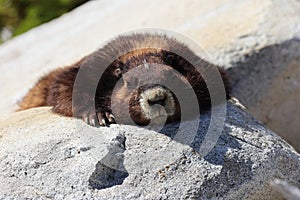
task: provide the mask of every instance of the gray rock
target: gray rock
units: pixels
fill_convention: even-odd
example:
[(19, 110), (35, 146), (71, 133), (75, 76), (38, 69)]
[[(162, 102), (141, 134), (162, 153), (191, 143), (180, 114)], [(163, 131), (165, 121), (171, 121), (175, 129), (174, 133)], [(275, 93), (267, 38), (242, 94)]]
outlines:
[[(248, 114), (231, 103), (227, 104), (227, 117), (223, 132), (212, 150), (205, 156), (198, 152), (210, 122), (209, 115), (202, 115), (198, 131), (192, 143), (188, 145), (180, 141), (173, 140), (176, 129), (176, 124), (168, 125), (161, 133), (137, 127), (124, 125), (113, 125), (109, 127), (94, 128), (87, 125), (80, 120), (59, 116), (51, 113), (48, 108), (38, 108), (16, 113), (0, 120), (0, 161), (0, 199), (22, 199), (26, 198), (37, 199), (159, 199), (284, 199), (279, 193), (270, 187), (269, 182), (277, 178), (283, 179), (296, 186), (300, 187), (300, 156), (282, 139), (264, 127)], [(190, 127), (190, 122), (185, 122), (183, 126)], [(104, 180), (109, 180), (110, 185)]]
[[(264, 11), (258, 12), (256, 16), (263, 15), (258, 21), (257, 26), (243, 36), (238, 37), (234, 43), (221, 47), (220, 50), (212, 51), (215, 62), (227, 68), (233, 84), (233, 95), (238, 98), (245, 107), (249, 113), (262, 122), (269, 128), (278, 134), (291, 144), (300, 152), (300, 136), (299, 131), (300, 127), (299, 120), (300, 110), (299, 106), (300, 98), (300, 36), (300, 2), (295, 0), (287, 1), (275, 0), (265, 7)], [(266, 5), (267, 1), (262, 1), (262, 5)], [(250, 21), (254, 19), (254, 15), (249, 18)], [(247, 12), (242, 16), (249, 15)], [(249, 12), (253, 11), (250, 8)]]
[(228, 70), (232, 78), (233, 86), (233, 94), (238, 98), (251, 114), (268, 126), (271, 129), (275, 131), (291, 144), (300, 152), (300, 136), (299, 132), (300, 126), (299, 121), (300, 107), (299, 109), (300, 95), (300, 40), (296, 39), (292, 39), (285, 42), (268, 46), (255, 53), (250, 54), (242, 61), (235, 63), (236, 67), (232, 68)]
[(279, 179), (275, 179), (275, 180), (271, 182), (271, 186), (273, 187), (277, 190), (288, 200), (299, 200), (300, 198), (300, 192), (299, 188), (296, 187), (290, 184), (285, 181)]

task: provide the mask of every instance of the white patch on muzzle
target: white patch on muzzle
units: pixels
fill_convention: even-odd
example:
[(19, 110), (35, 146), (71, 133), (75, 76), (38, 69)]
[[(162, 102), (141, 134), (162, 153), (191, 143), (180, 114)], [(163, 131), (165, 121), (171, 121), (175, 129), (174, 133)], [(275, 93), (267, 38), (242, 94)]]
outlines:
[[(156, 86), (156, 87), (148, 89), (141, 93), (139, 102), (143, 113), (147, 119), (162, 118), (166, 118), (166, 116), (169, 116), (174, 114), (175, 110), (175, 103), (172, 95), (170, 91), (162, 87), (158, 86)], [(154, 102), (158, 101), (163, 99), (164, 105), (156, 104), (150, 105), (149, 102)]]

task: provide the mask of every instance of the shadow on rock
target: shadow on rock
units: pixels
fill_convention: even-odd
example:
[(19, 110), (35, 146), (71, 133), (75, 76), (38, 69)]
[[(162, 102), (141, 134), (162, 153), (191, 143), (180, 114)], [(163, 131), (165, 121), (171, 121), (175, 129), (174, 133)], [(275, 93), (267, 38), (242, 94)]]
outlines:
[(123, 134), (119, 134), (117, 137), (112, 140), (110, 145), (108, 148), (109, 151), (104, 158), (97, 163), (95, 171), (92, 174), (89, 179), (89, 184), (91, 188), (96, 189), (103, 189), (111, 187), (117, 185), (121, 185), (125, 179), (129, 175), (125, 168), (124, 167), (123, 162), (124, 164), (124, 158), (125, 144), (126, 138)]

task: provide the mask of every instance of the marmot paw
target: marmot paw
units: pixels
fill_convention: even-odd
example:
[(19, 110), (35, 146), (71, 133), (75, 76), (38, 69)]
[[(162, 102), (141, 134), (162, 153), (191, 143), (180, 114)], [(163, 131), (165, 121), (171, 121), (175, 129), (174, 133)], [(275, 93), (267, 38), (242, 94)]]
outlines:
[(111, 112), (109, 111), (99, 111), (101, 112), (95, 111), (91, 111), (93, 112), (86, 112), (82, 114), (82, 117), (83, 121), (92, 126), (98, 127), (99, 126), (108, 126), (111, 124), (115, 124), (115, 118)]

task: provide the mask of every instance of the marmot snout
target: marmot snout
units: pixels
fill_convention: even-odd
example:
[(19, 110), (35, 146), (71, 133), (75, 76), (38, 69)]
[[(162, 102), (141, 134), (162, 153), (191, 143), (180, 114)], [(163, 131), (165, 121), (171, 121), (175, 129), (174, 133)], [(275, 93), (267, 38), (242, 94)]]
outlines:
[(139, 102), (142, 109), (142, 111), (146, 118), (151, 120), (151, 119), (164, 116), (170, 116), (174, 114), (175, 112), (175, 104), (174, 99), (172, 94), (169, 90), (162, 87), (162, 86), (156, 85), (158, 86), (153, 86), (145, 90), (140, 96)]

